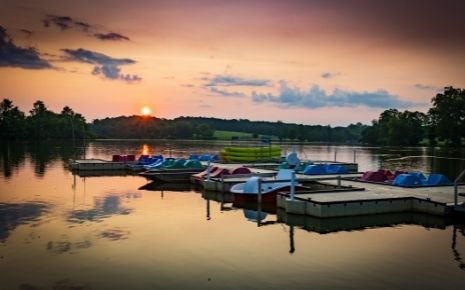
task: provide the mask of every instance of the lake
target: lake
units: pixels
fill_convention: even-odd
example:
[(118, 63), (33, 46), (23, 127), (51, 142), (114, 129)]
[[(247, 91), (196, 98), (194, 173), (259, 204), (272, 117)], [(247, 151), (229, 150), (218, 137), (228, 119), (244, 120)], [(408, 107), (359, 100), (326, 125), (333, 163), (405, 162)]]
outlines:
[[(68, 142), (24, 143), (1, 144), (0, 168), (0, 289), (264, 289), (453, 289), (465, 284), (465, 221), (463, 217), (455, 219), (409, 213), (338, 219), (321, 219), (283, 216), (283, 212), (258, 214), (252, 209), (237, 208), (222, 195), (204, 193), (199, 189), (188, 186), (162, 187), (144, 187), (148, 182), (138, 175), (88, 176), (73, 175), (65, 166), (70, 158), (99, 158), (110, 159), (112, 154), (147, 154), (162, 153), (166, 156), (185, 156), (191, 153), (214, 153), (230, 143), (201, 141), (109, 140), (74, 144)], [(295, 148), (301, 158), (315, 160), (357, 161), (361, 171), (383, 168), (443, 173), (453, 180), (465, 167), (465, 150), (446, 148), (388, 148), (291, 144), (282, 144), (284, 152)]]

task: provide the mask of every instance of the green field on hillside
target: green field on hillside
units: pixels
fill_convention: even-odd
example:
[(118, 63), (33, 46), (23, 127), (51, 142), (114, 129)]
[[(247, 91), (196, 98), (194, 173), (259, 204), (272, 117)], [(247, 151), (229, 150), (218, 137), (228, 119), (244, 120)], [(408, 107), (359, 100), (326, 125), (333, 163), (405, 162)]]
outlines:
[(218, 140), (230, 140), (234, 137), (236, 137), (240, 139), (252, 139), (253, 137), (254, 136), (250, 133), (239, 132), (231, 131), (225, 131), (215, 130), (214, 134), (214, 138)]

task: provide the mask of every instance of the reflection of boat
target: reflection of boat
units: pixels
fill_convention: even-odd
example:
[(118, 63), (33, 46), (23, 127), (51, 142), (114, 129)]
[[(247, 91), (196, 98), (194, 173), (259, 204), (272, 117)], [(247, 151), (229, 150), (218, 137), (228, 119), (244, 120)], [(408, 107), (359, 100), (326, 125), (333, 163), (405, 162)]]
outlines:
[(247, 209), (243, 209), (243, 212), (244, 216), (247, 220), (255, 222), (264, 220), (267, 216), (267, 214), (266, 212), (258, 211)]
[(276, 214), (277, 208), (276, 204), (272, 203), (262, 203), (260, 206), (256, 201), (252, 201), (243, 199), (234, 198), (232, 205), (235, 208), (239, 208), (252, 210), (256, 210), (260, 209), (260, 211), (265, 212), (271, 214)]
[(140, 173), (138, 174), (145, 177), (148, 179), (157, 181), (168, 182), (189, 182), (190, 180), (191, 175), (197, 173), (202, 170), (188, 169), (190, 170), (182, 169), (171, 169), (173, 170), (168, 170), (148, 171)]
[(195, 189), (195, 186), (189, 183), (162, 183), (154, 181), (149, 183), (148, 183), (143, 186), (140, 187), (139, 190), (158, 191), (191, 191)]
[(132, 173), (127, 171), (119, 170), (73, 170), (73, 174), (74, 174), (80, 177), (97, 177), (116, 176), (132, 176), (136, 175)]

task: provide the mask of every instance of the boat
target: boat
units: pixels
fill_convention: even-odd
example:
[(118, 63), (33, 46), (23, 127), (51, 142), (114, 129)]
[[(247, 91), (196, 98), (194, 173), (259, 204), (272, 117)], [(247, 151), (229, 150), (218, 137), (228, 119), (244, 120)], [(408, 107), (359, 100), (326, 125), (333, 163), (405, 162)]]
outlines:
[[(290, 192), (293, 186), (296, 192), (303, 191), (308, 191), (312, 188), (296, 183), (298, 182), (292, 181), (294, 172), (295, 171), (287, 169), (280, 169), (276, 176), (276, 180), (273, 182), (262, 183), (261, 178), (256, 176), (251, 177), (244, 183), (240, 183), (232, 186), (230, 190), (234, 195), (235, 201), (239, 202), (246, 201), (258, 201), (259, 190), (261, 195), (261, 201), (264, 203), (272, 203), (276, 202), (276, 197), (279, 192)], [(259, 183), (260, 185), (260, 190), (259, 189)]]
[(384, 169), (380, 169), (376, 171), (368, 171), (363, 174), (364, 175), (355, 181), (359, 181), (380, 184), (397, 186), (402, 187), (421, 187), (444, 186), (449, 186), (454, 184), (446, 177), (442, 174), (432, 173), (427, 177), (421, 172), (416, 171), (410, 172), (399, 171), (397, 170), (393, 172), (389, 170)]
[(179, 159), (167, 165), (163, 166), (140, 173), (138, 174), (152, 180), (156, 180), (164, 182), (189, 182), (192, 174), (195, 174), (205, 170), (205, 167), (201, 164), (199, 160), (191, 160)]
[[(249, 168), (241, 166), (242, 167), (229, 168), (225, 168), (214, 166), (213, 165), (210, 169), (210, 178), (219, 178), (223, 175), (229, 175), (249, 174), (252, 172)], [(198, 183), (198, 184), (202, 183), (203, 180), (207, 178), (209, 169), (207, 169), (199, 173), (192, 175), (191, 180), (194, 183)]]
[(162, 155), (154, 155), (151, 157), (148, 155), (141, 155), (137, 161), (137, 162), (128, 165), (128, 168), (134, 171), (137, 171), (146, 170), (145, 166), (153, 166), (163, 161), (164, 159)]
[(244, 162), (253, 162), (264, 161), (277, 160), (281, 158), (281, 147), (277, 146), (269, 146), (265, 147), (226, 147), (220, 152), (220, 156), (223, 161)]

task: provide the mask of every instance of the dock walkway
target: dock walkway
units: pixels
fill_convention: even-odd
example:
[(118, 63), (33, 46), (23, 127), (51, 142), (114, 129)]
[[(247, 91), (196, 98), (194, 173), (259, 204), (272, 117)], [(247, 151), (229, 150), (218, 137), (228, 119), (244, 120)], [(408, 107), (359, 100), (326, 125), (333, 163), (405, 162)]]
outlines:
[[(401, 212), (418, 212), (439, 215), (445, 215), (453, 212), (454, 206), (454, 186), (446, 186), (407, 188), (388, 185), (377, 184), (353, 181), (343, 180), (341, 185), (345, 186), (360, 187), (365, 189), (361, 191), (298, 194), (293, 201), (286, 195), (280, 195), (278, 198), (278, 206), (286, 210), (287, 213), (294, 214), (302, 214), (319, 217), (334, 217)], [(461, 194), (458, 198), (458, 204), (465, 204), (465, 197)], [(323, 182), (325, 183), (336, 185), (338, 180), (328, 180)], [(465, 184), (458, 187), (459, 193), (465, 192)], [(296, 178), (302, 178), (298, 174)]]

